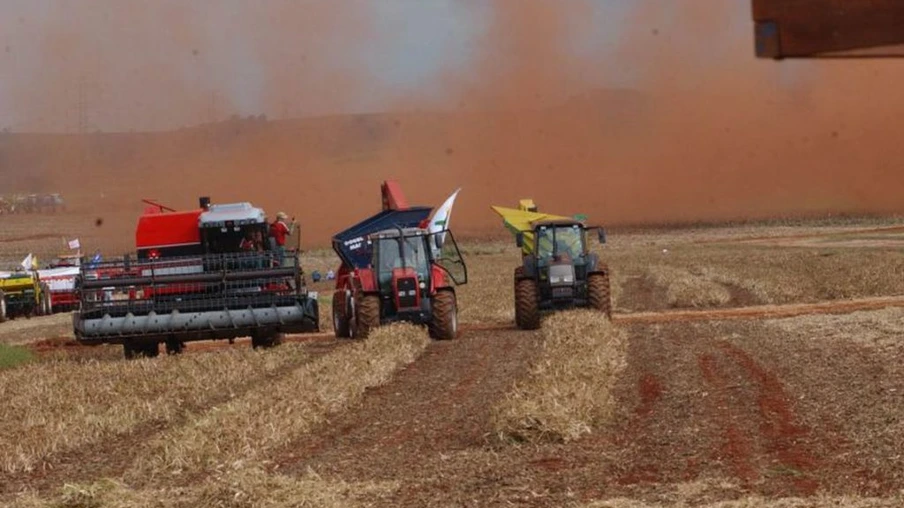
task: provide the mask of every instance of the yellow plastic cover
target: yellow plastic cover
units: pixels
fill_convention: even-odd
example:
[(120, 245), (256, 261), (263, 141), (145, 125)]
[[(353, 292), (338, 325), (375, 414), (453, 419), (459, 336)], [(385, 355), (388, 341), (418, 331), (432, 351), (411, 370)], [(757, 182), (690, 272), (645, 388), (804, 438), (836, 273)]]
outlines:
[(492, 209), (503, 218), (504, 225), (514, 236), (522, 232), (524, 240), (522, 247), (522, 253), (529, 256), (533, 251), (533, 242), (532, 223), (541, 220), (554, 220), (569, 219), (570, 217), (537, 212), (533, 212), (497, 206), (491, 206)]

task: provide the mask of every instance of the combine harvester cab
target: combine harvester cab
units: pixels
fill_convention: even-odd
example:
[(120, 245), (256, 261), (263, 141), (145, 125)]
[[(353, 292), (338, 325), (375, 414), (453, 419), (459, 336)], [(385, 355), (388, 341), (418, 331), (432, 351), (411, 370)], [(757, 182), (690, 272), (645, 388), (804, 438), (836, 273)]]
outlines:
[(365, 338), (371, 330), (386, 322), (401, 321), (427, 325), (433, 339), (454, 339), (458, 332), (457, 303), (454, 285), (467, 283), (467, 270), (452, 233), (444, 227), (429, 227), (432, 207), (409, 207), (396, 182), (385, 182), (383, 186), (383, 211), (333, 236), (333, 248), (342, 261), (333, 298), (333, 317), (335, 333), (338, 338)]
[[(282, 262), (266, 241), (268, 225), (264, 212), (248, 203), (210, 205), (206, 198), (201, 198), (201, 209), (179, 213), (170, 209), (148, 210), (139, 220), (136, 236), (137, 256), (95, 262), (82, 260), (76, 286), (79, 297), (79, 310), (72, 315), (76, 340), (84, 344), (114, 343), (123, 345), (126, 357), (158, 355), (160, 342), (166, 343), (167, 353), (179, 353), (187, 341), (251, 337), (254, 348), (278, 345), (284, 333), (319, 332), (319, 311), (316, 293), (307, 291), (297, 249), (287, 251)], [(261, 250), (240, 251), (243, 238), (260, 240)]]
[(514, 271), (515, 322), (520, 329), (537, 329), (540, 325), (541, 311), (578, 307), (593, 308), (603, 313), (607, 318), (611, 318), (610, 276), (608, 266), (600, 261), (598, 256), (590, 250), (587, 232), (597, 230), (600, 244), (606, 243), (604, 228), (597, 226), (587, 226), (582, 216), (570, 217), (539, 213), (532, 200), (521, 200), (518, 209), (493, 206), (493, 210), (503, 218), (505, 227), (515, 235), (517, 245), (522, 249), (522, 263)]

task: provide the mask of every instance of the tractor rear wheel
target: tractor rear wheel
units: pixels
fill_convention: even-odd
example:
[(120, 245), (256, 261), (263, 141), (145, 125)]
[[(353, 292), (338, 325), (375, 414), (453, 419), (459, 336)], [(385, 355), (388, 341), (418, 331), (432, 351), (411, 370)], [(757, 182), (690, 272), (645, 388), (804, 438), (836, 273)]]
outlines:
[(588, 299), (591, 307), (605, 314), (607, 318), (611, 319), (611, 303), (609, 273), (605, 272), (592, 274), (588, 276)]
[(338, 290), (333, 293), (332, 310), (333, 324), (336, 338), (348, 338), (351, 336), (349, 318), (347, 311), (347, 296), (345, 290)]
[(0, 322), (5, 322), (7, 319), (7, 306), (4, 292), (0, 290)]
[(536, 281), (533, 279), (528, 278), (515, 281), (515, 316), (516, 324), (520, 329), (531, 330), (538, 329), (540, 325), (539, 298), (539, 292)]
[(437, 291), (436, 295), (432, 298), (432, 318), (428, 328), (430, 337), (435, 339), (446, 340), (450, 340), (456, 338), (458, 333), (457, 304), (455, 293), (450, 290), (446, 289)]
[(352, 334), (353, 338), (358, 339), (364, 339), (368, 337), (371, 331), (380, 326), (380, 300), (378, 295), (371, 294), (358, 297), (355, 309), (355, 325)]

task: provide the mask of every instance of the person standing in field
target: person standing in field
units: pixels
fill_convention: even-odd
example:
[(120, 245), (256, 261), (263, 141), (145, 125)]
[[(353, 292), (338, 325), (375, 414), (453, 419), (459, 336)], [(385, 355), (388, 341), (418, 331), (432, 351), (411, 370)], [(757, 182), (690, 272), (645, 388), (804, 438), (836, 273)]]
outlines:
[(285, 253), (285, 247), (286, 237), (291, 235), (294, 231), (296, 224), (294, 216), (290, 225), (286, 225), (287, 215), (283, 212), (279, 212), (275, 221), (270, 225), (270, 233), (271, 241), (279, 259), (279, 266), (284, 265)]

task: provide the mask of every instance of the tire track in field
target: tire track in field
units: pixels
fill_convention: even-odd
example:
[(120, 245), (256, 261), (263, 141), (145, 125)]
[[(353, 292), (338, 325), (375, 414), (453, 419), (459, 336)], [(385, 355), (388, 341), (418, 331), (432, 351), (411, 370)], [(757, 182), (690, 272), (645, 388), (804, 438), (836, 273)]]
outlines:
[[(396, 374), (390, 382), (370, 391), (360, 407), (338, 416), (321, 430), (286, 448), (285, 453), (275, 459), (285, 469), (298, 472), (310, 467), (319, 473), (334, 474), (346, 480), (416, 479), (416, 483), (430, 484), (442, 480), (435, 475), (443, 463), (437, 457), (482, 446), (491, 432), (490, 413), (493, 403), (505, 395), (516, 380), (526, 373), (540, 343), (536, 333), (515, 331), (479, 332), (464, 330), (458, 339), (433, 342), (418, 360)], [(403, 489), (402, 498), (416, 494)]]

